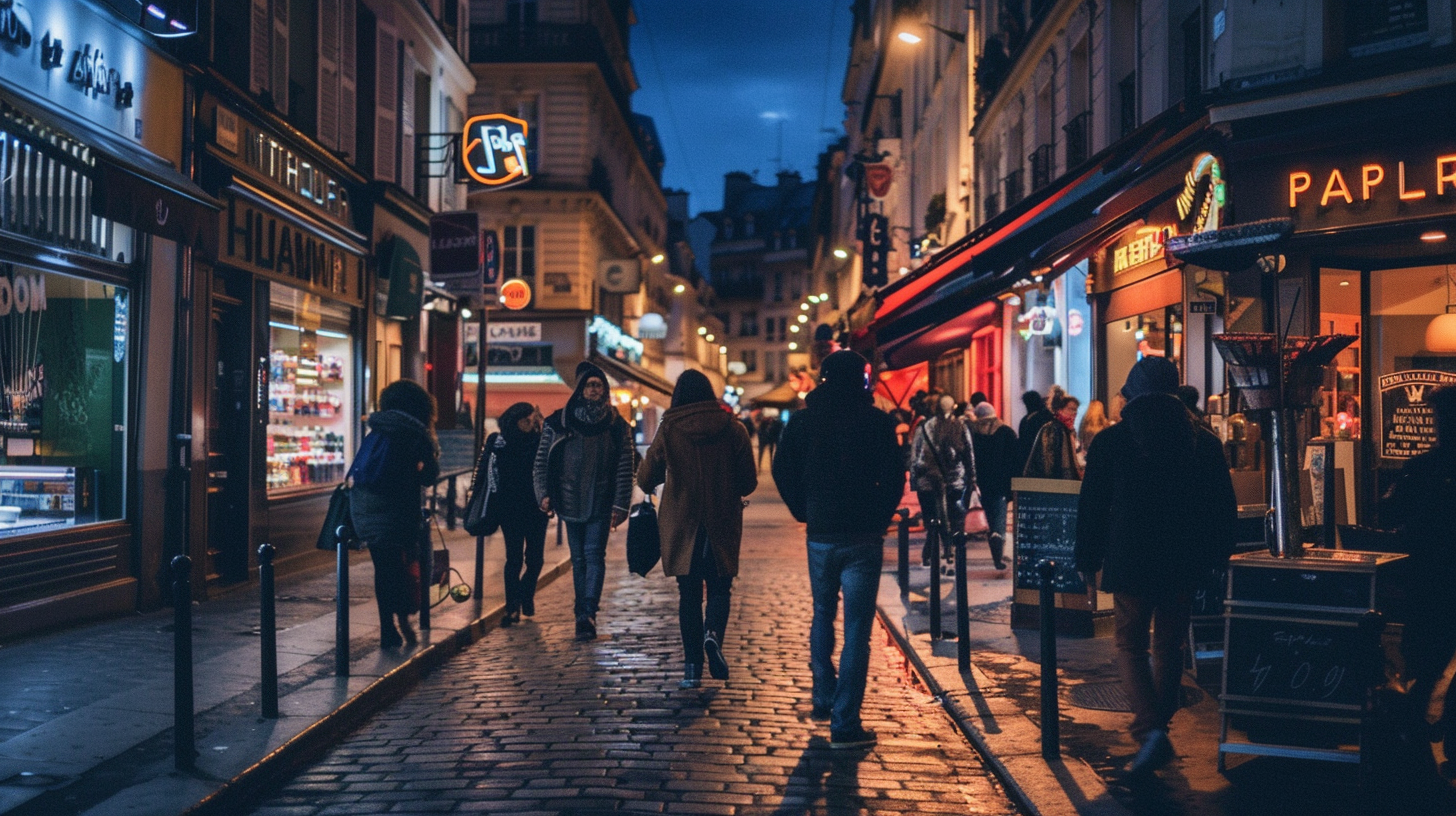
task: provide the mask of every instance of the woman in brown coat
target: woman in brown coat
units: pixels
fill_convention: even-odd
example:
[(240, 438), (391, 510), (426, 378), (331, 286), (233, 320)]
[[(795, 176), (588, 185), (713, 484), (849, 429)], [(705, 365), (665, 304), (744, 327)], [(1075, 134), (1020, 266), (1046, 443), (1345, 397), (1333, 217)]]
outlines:
[[(737, 575), (742, 528), (743, 498), (756, 490), (757, 478), (751, 445), (744, 426), (720, 406), (708, 378), (691, 369), (680, 376), (669, 408), (637, 472), (638, 485), (647, 493), (664, 484), (659, 520), (664, 574), (677, 578), (680, 593), (679, 618), (684, 650), (684, 678), (679, 685), (683, 689), (699, 687), (705, 656), (712, 678), (728, 679), (729, 671), (721, 646), (729, 613), (732, 579)], [(703, 606), (706, 585), (706, 616)]]

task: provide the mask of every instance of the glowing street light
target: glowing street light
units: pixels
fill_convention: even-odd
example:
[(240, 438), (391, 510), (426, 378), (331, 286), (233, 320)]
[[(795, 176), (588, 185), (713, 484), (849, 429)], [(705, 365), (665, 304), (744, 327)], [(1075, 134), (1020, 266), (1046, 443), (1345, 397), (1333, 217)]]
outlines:
[(909, 31), (902, 31), (897, 34), (897, 38), (902, 42), (913, 45), (920, 43), (923, 39), (919, 36)]
[(686, 288), (684, 284), (677, 284), (672, 291), (676, 294), (682, 294), (685, 292)]
[(802, 324), (808, 322), (809, 318), (806, 314), (800, 314), (798, 317), (798, 322)]
[(707, 330), (706, 327), (700, 326), (697, 330), (697, 334), (701, 336), (707, 334)]
[(837, 248), (832, 251), (832, 253), (838, 260), (844, 260), (849, 257), (849, 253), (844, 248)]
[(657, 264), (661, 264), (665, 259), (665, 255), (662, 253), (656, 253), (651, 258), (651, 262), (656, 265)]

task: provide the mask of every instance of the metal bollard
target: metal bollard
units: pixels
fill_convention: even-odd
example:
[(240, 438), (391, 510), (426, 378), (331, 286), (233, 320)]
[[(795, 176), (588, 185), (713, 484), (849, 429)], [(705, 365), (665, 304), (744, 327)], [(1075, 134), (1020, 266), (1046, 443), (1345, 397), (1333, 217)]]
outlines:
[(477, 610), (483, 606), (484, 575), (484, 556), (485, 536), (476, 536), (475, 543), (474, 584), (474, 594)]
[(558, 547), (562, 546), (564, 533), (564, 523), (558, 514), (557, 518), (556, 535), (556, 546)]
[(277, 551), (270, 543), (264, 543), (258, 549), (260, 591), (261, 709), (263, 718), (275, 719), (279, 717), (278, 701), (277, 637), (276, 624), (275, 572), (273, 562)]
[(908, 595), (909, 587), (909, 542), (910, 510), (902, 507), (895, 512), (899, 519), (897, 525), (897, 547), (898, 551), (897, 570), (897, 579), (902, 599)]
[(349, 638), (349, 569), (348, 542), (344, 531), (341, 527), (338, 534), (336, 594), (337, 598), (336, 623), (335, 672), (337, 676), (345, 677), (349, 676), (350, 649)]
[(1059, 758), (1059, 711), (1056, 668), (1057, 662), (1057, 641), (1055, 617), (1054, 580), (1058, 566), (1053, 560), (1041, 560), (1036, 567), (1040, 582), (1041, 700), (1041, 751), (1043, 758), (1050, 760)]
[(457, 477), (458, 476), (451, 476), (448, 481), (446, 497), (446, 529), (452, 531), (456, 528)]
[(940, 570), (941, 552), (941, 538), (938, 519), (926, 524), (927, 547), (930, 556), (929, 583), (930, 602), (929, 617), (930, 634), (932, 641), (940, 640), (943, 634), (941, 620), (942, 590)]
[(419, 629), (424, 630), (431, 629), (431, 581), (433, 570), (433, 544), (430, 527), (433, 521), (433, 515), (423, 519), (424, 528), (418, 544), (419, 550), (418, 556), (420, 569), (419, 588)]
[(193, 653), (190, 574), (192, 563), (187, 555), (178, 555), (171, 560), (173, 576), (174, 636), (174, 737), (175, 767), (181, 770), (192, 769), (196, 757), (194, 719)]
[(963, 673), (970, 671), (969, 595), (966, 568), (966, 535), (964, 531), (958, 531), (953, 535), (955, 567), (955, 584), (957, 619), (957, 659), (959, 671)]

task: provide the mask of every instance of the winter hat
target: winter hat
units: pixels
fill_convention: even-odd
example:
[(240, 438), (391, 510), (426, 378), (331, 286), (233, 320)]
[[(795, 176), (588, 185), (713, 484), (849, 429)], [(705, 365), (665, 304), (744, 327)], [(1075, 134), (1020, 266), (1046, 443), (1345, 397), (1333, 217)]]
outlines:
[(996, 417), (997, 415), (995, 408), (988, 402), (981, 402), (974, 407), (974, 414), (977, 419), (984, 419)]
[(1120, 393), (1130, 402), (1139, 397), (1150, 394), (1174, 394), (1178, 388), (1180, 378), (1177, 366), (1166, 358), (1158, 356), (1145, 356), (1133, 366)]
[(705, 375), (699, 371), (690, 369), (684, 371), (679, 377), (673, 392), (671, 406), (675, 408), (686, 405), (705, 402), (716, 402), (717, 398), (711, 383)]
[(822, 362), (820, 372), (821, 387), (837, 392), (864, 393), (868, 391), (869, 363), (863, 356), (852, 350), (845, 349), (829, 354)]

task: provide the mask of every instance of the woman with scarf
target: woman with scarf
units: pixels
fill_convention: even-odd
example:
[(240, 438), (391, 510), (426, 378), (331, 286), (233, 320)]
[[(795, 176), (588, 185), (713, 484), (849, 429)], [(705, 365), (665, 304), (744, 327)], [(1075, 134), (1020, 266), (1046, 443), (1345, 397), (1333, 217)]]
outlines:
[(575, 596), (576, 639), (586, 641), (597, 638), (596, 620), (605, 573), (605, 551), (609, 532), (626, 520), (631, 496), (635, 452), (629, 426), (610, 403), (607, 377), (600, 368), (584, 360), (576, 369), (576, 388), (564, 408), (556, 411), (545, 421), (532, 469), (535, 499), (543, 513), (556, 513), (564, 522), (572, 559)]
[[(505, 410), (498, 419), (499, 431), (487, 438), (482, 454), (481, 466), (487, 465), (491, 456), (495, 457), (491, 502), (498, 502), (500, 527), (505, 549), (504, 582), (506, 605), (500, 626), (507, 627), (519, 622), (521, 616), (534, 616), (534, 596), (543, 564), (548, 517), (540, 508), (534, 494), (533, 469), (542, 429), (542, 416), (535, 406), (527, 402), (518, 402)], [(481, 482), (481, 490), (491, 482)]]
[(1082, 480), (1083, 475), (1082, 467), (1077, 456), (1077, 440), (1074, 422), (1081, 402), (1075, 397), (1061, 392), (1051, 404), (1053, 418), (1038, 432), (1022, 474), (1026, 477), (1037, 478)]
[(976, 405), (971, 429), (976, 465), (976, 482), (988, 523), (988, 543), (995, 570), (1005, 570), (1004, 553), (1006, 520), (1011, 479), (1016, 475), (1016, 462), (1017, 438), (1015, 432), (1000, 420), (992, 404), (984, 401)]
[[(684, 652), (684, 676), (678, 687), (687, 689), (699, 687), (705, 656), (711, 677), (726, 680), (730, 671), (721, 648), (729, 614), (732, 581), (738, 572), (744, 498), (757, 488), (757, 470), (750, 441), (744, 425), (719, 405), (710, 381), (700, 371), (688, 370), (681, 375), (675, 387), (670, 409), (663, 415), (662, 423), (639, 468), (636, 482), (648, 494), (659, 485), (665, 485), (659, 519), (664, 574), (677, 579), (679, 592), (679, 620)], [(703, 610), (706, 585), (706, 618)]]
[(349, 472), (354, 484), (350, 492), (352, 518), (356, 534), (368, 545), (374, 568), (374, 586), (379, 611), (381, 648), (392, 649), (416, 643), (416, 636), (408, 618), (417, 608), (415, 589), (409, 585), (408, 565), (417, 560), (417, 541), (422, 521), (423, 491), (439, 477), (439, 448), (434, 431), (436, 408), (434, 398), (417, 383), (401, 379), (387, 386), (380, 395), (379, 410), (367, 417), (369, 431)]

